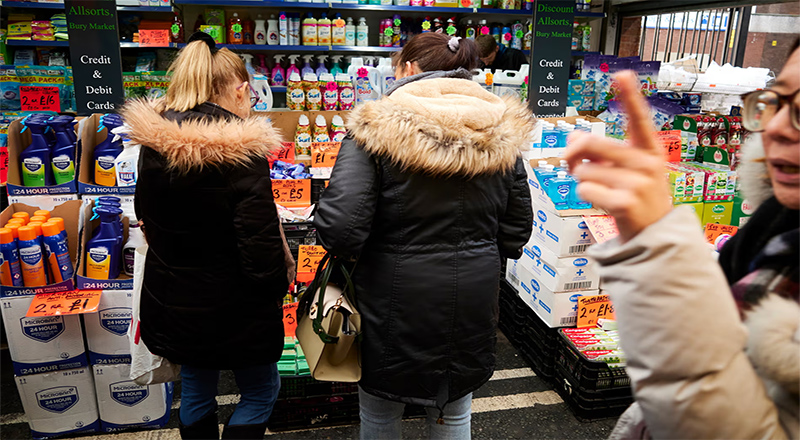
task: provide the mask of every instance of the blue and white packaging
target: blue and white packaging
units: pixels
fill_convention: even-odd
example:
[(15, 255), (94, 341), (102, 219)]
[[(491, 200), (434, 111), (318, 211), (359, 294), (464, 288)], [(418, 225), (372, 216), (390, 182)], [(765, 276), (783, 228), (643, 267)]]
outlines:
[(113, 432), (133, 428), (160, 428), (166, 425), (169, 419), (172, 400), (173, 387), (172, 383), (143, 386), (137, 384), (130, 379), (130, 364), (119, 364), (115, 365), (93, 365), (94, 378), (102, 432)]
[(119, 291), (109, 290), (102, 293), (97, 313), (83, 314), (87, 340), (89, 360), (92, 365), (101, 365), (125, 363), (131, 363), (130, 347), (127, 334), (131, 319), (132, 307), (132, 291)]
[(11, 298), (2, 298), (2, 315), (15, 375), (19, 376), (86, 367), (88, 364), (84, 346), (79, 315), (71, 315), (40, 317), (26, 317), (27, 312), (35, 296), (23, 296)]
[(89, 368), (81, 368), (19, 377), (15, 379), (26, 416), (34, 439), (42, 439), (71, 434), (96, 432), (100, 427), (94, 386)]
[(543, 286), (555, 292), (562, 292), (598, 289), (600, 278), (596, 263), (587, 256), (558, 257), (534, 237), (523, 249), (523, 255), (519, 261), (522, 266), (535, 276)]
[(532, 237), (559, 258), (582, 255), (586, 252), (589, 247), (596, 242), (582, 216), (561, 217), (557, 214), (546, 209), (540, 208), (541, 204), (534, 202), (533, 207), (533, 232)]
[(574, 326), (577, 322), (577, 304), (579, 296), (590, 296), (599, 294), (599, 290), (588, 290), (569, 292), (554, 292), (546, 287), (529, 271), (516, 260), (507, 260), (506, 279), (515, 287), (521, 298), (540, 318), (546, 324), (551, 328)]

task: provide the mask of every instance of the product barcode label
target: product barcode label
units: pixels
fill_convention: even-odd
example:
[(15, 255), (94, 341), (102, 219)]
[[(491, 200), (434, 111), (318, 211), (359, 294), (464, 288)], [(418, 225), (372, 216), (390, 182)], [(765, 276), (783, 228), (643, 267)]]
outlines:
[(586, 282), (582, 282), (568, 283), (564, 285), (564, 290), (576, 290), (587, 289), (591, 287), (592, 283), (591, 281), (584, 281)]
[(511, 284), (515, 286), (519, 286), (520, 284), (520, 282), (518, 278), (512, 274), (508, 274), (507, 276), (508, 280)]
[(582, 245), (570, 246), (569, 249), (569, 254), (575, 254), (582, 253), (586, 251), (590, 245), (586, 244), (588, 245)]
[(573, 316), (569, 317), (565, 317), (560, 319), (560, 326), (572, 326), (576, 325), (577, 321), (577, 316)]

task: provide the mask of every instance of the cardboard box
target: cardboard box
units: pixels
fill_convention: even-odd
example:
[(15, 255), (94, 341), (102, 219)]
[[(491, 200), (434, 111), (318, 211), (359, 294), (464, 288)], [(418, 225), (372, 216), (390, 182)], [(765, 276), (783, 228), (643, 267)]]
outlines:
[(734, 199), (731, 220), (731, 225), (742, 228), (748, 222), (750, 217), (756, 211), (756, 207), (742, 196), (737, 194)]
[(79, 316), (72, 315), (41, 317), (25, 317), (35, 296), (24, 297), (6, 298), (1, 299), (2, 307), (2, 315), (15, 375), (21, 376), (84, 367), (88, 365)]
[(545, 287), (554, 292), (559, 292), (598, 289), (600, 278), (596, 262), (584, 256), (564, 257), (560, 258), (541, 243), (533, 236), (531, 242), (524, 247), (519, 263), (534, 276)]
[(559, 168), (560, 164), (560, 158), (534, 158), (524, 162), (524, 164), (528, 178), (529, 189), (530, 189), (532, 201), (534, 207), (538, 206), (543, 207), (558, 216), (564, 217), (590, 215), (602, 215), (607, 214), (603, 210), (595, 208), (578, 210), (573, 209), (561, 210), (557, 210), (551, 199), (538, 180), (534, 170), (538, 165), (538, 161), (545, 161), (549, 164)]
[(577, 301), (580, 296), (598, 295), (599, 290), (589, 290), (557, 293), (544, 287), (531, 273), (513, 260), (508, 260), (506, 278), (516, 289), (523, 301), (551, 328), (575, 326), (577, 319)]
[(684, 206), (690, 208), (695, 214), (697, 216), (700, 223), (705, 224), (703, 221), (704, 210), (705, 204), (701, 201), (702, 202), (683, 203), (675, 204), (676, 208)]
[[(64, 219), (66, 232), (67, 230), (70, 258), (73, 263), (73, 267), (77, 267), (78, 248), (80, 244), (78, 239), (79, 235), (78, 230), (81, 202), (77, 200), (66, 202), (51, 210), (51, 217), (60, 217)], [(44, 286), (26, 287), (0, 286), (0, 298), (6, 298), (31, 295), (45, 293), (50, 293), (75, 290), (75, 283), (73, 279), (69, 279), (61, 282)], [(0, 213), (0, 224), (5, 225), (15, 212), (27, 212), (31, 217), (38, 208), (22, 204), (17, 203), (12, 204)]]
[(68, 201), (78, 200), (78, 194), (65, 194), (63, 195), (49, 195), (27, 196), (9, 196), (9, 203), (20, 203), (37, 208), (51, 211), (56, 207)]
[(588, 227), (581, 216), (562, 217), (555, 213), (546, 209), (542, 209), (534, 202), (533, 211), (533, 230), (531, 242), (535, 240), (551, 251), (559, 258), (563, 257), (583, 255), (589, 247), (596, 242)]
[(102, 432), (113, 432), (133, 428), (161, 428), (165, 426), (169, 419), (172, 401), (173, 387), (172, 383), (144, 386), (138, 385), (130, 379), (130, 364), (120, 364), (116, 365), (93, 365), (94, 379)]
[[(30, 130), (20, 133), (24, 127), (19, 119), (14, 121), (9, 125), (8, 132), (8, 163), (7, 188), (9, 196), (50, 195), (68, 194), (77, 192), (76, 180), (58, 185), (54, 185), (43, 187), (29, 187), (23, 186), (21, 171), (21, 165), (19, 157), (23, 150), (29, 146), (31, 142), (31, 134)], [(77, 145), (76, 157), (80, 151), (80, 145)]]
[(730, 225), (732, 220), (733, 208), (733, 202), (704, 202), (703, 220), (703, 224), (714, 223), (726, 225)]
[[(85, 276), (86, 258), (85, 251), (87, 243), (91, 238), (95, 228), (99, 227), (100, 223), (100, 219), (91, 220), (94, 202), (86, 204), (81, 208), (83, 221), (80, 234), (81, 244), (78, 260), (79, 263), (76, 270), (76, 288), (82, 290), (133, 290), (133, 277), (126, 275), (122, 270), (118, 279), (108, 280), (90, 278)], [(122, 216), (123, 230), (123, 243), (126, 243), (128, 238), (128, 224), (129, 220), (126, 216)]]
[(89, 359), (90, 363), (94, 365), (127, 363), (131, 362), (130, 348), (127, 334), (131, 319), (132, 311), (132, 290), (122, 291), (109, 290), (103, 292), (97, 312), (83, 315), (87, 340)]
[[(324, 116), (329, 128), (334, 115), (340, 115), (347, 124), (349, 111), (286, 111), (284, 112), (275, 112), (259, 113), (259, 115), (266, 115), (272, 124), (282, 136), (284, 142), (294, 142), (294, 136), (297, 129), (298, 121), (301, 115), (306, 115), (313, 126), (315, 120), (318, 115)], [(295, 162), (310, 165), (311, 156), (296, 156)]]
[(94, 184), (94, 151), (96, 146), (105, 140), (108, 135), (114, 136), (105, 127), (98, 133), (99, 121), (102, 114), (92, 114), (86, 121), (80, 134), (81, 140), (82, 150), (79, 176), (77, 181), (79, 194), (100, 195), (131, 195), (135, 193), (135, 186), (103, 186)]
[(76, 369), (19, 377), (15, 379), (26, 416), (34, 439), (47, 438), (60, 435), (95, 432), (100, 428), (94, 386), (89, 368)]

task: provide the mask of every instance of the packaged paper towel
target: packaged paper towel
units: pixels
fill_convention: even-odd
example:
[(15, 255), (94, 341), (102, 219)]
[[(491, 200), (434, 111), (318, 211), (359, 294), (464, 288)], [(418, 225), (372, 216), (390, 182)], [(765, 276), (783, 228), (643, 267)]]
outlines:
[(171, 408), (173, 387), (172, 383), (141, 386), (130, 380), (130, 364), (118, 364), (114, 365), (97, 365), (93, 366), (96, 391), (101, 423), (102, 432), (112, 432), (132, 428), (161, 428), (168, 422)]
[(84, 320), (89, 351), (89, 359), (92, 365), (127, 363), (128, 365), (131, 361), (129, 344), (127, 334), (131, 319), (132, 291), (111, 290), (103, 292), (97, 313), (84, 314)]

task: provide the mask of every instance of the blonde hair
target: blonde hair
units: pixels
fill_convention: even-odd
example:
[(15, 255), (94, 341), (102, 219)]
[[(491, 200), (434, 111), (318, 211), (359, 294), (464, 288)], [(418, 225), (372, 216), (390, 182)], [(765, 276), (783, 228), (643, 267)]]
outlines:
[(219, 50), (212, 54), (207, 44), (202, 41), (193, 41), (183, 48), (169, 68), (171, 75), (171, 81), (167, 91), (164, 103), (165, 108), (177, 111), (185, 111), (227, 93), (234, 82), (244, 82), (250, 79), (244, 63), (237, 55), (224, 48)]

